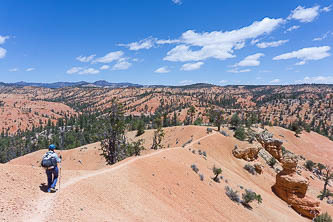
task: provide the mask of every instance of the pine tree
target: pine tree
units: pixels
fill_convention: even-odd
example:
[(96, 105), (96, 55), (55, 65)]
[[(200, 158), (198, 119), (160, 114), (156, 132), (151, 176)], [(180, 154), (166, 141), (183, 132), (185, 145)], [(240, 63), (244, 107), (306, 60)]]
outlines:
[(104, 138), (101, 143), (103, 154), (109, 164), (113, 164), (123, 159), (126, 149), (125, 127), (124, 114), (122, 105), (118, 104), (117, 101), (113, 100), (108, 115), (104, 134)]
[(327, 168), (322, 171), (324, 171), (323, 175), (324, 183), (324, 187), (321, 195), (319, 195), (320, 199), (321, 200), (323, 200), (326, 196), (327, 198), (327, 196), (329, 192), (327, 188), (327, 184), (328, 185), (330, 180), (333, 180), (333, 169), (328, 166), (325, 167)]

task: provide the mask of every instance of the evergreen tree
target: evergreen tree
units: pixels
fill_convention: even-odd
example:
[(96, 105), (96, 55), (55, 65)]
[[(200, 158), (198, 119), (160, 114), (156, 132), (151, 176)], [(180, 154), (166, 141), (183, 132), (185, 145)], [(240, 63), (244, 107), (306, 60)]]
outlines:
[(123, 107), (114, 100), (113, 100), (109, 111), (104, 134), (104, 138), (101, 143), (103, 154), (109, 164), (113, 164), (123, 159), (124, 158), (124, 154), (126, 150), (125, 125)]

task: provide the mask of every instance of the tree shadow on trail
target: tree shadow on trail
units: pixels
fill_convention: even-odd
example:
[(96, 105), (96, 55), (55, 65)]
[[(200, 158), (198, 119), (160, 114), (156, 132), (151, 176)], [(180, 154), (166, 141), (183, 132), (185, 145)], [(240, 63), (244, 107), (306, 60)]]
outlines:
[(48, 188), (47, 184), (43, 183), (41, 183), (39, 187), (41, 191), (46, 192), (47, 192)]

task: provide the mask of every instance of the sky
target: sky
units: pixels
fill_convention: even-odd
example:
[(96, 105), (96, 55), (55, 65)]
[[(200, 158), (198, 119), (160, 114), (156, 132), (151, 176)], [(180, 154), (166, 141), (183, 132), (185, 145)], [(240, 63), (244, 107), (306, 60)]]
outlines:
[(13, 82), (24, 81), (28, 82), (89, 81), (105, 80), (111, 82), (127, 82), (148, 85), (160, 84), (167, 85), (183, 85), (197, 83), (209, 83), (219, 85), (248, 85), (322, 83), (333, 83), (333, 0), (287, 0), (273, 1), (253, 0), (249, 1), (233, 0), (102, 0), (95, 1), (83, 0), (2, 0), (0, 10), (0, 82)]

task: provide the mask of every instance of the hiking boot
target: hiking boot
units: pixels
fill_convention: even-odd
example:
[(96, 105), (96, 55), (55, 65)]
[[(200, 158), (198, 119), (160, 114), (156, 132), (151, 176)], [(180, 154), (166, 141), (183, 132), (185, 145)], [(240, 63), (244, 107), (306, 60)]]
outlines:
[(57, 189), (55, 188), (50, 188), (50, 191), (53, 193), (57, 191)]

